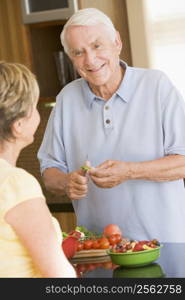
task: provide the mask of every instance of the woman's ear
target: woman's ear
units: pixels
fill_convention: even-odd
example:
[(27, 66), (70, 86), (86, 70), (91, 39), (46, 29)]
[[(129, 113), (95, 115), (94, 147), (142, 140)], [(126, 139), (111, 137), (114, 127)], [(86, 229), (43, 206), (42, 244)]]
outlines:
[(23, 125), (23, 119), (21, 118), (22, 119), (15, 120), (13, 123), (11, 127), (13, 136), (15, 137), (19, 137), (22, 133)]

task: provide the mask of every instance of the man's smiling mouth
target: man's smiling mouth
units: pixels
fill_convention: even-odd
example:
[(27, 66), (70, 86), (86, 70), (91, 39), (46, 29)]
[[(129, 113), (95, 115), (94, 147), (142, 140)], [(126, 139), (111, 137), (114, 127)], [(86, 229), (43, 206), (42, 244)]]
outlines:
[(99, 67), (95, 68), (87, 69), (88, 73), (89, 72), (95, 73), (101, 70), (105, 65), (105, 63)]

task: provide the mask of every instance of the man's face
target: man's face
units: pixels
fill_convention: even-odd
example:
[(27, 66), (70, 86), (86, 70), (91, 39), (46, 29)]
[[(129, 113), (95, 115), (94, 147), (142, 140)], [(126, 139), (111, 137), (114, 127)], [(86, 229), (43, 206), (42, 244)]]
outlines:
[(66, 36), (69, 50), (69, 55), (72, 61), (80, 76), (82, 77), (90, 83), (90, 85), (96, 86), (100, 86), (105, 85), (111, 83), (115, 79), (119, 65), (119, 57), (122, 45), (118, 32), (114, 41), (110, 36), (110, 32), (106, 28), (105, 24), (97, 24), (99, 25), (87, 26), (70, 26), (67, 30)]

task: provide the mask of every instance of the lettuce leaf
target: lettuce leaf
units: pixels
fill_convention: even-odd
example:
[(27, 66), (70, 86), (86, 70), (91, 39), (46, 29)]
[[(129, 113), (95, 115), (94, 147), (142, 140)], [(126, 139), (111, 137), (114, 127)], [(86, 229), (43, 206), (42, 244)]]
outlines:
[(100, 235), (95, 232), (89, 231), (86, 227), (82, 226), (78, 226), (74, 229), (76, 230), (84, 233), (85, 237), (89, 238), (93, 237), (91, 238), (96, 237)]

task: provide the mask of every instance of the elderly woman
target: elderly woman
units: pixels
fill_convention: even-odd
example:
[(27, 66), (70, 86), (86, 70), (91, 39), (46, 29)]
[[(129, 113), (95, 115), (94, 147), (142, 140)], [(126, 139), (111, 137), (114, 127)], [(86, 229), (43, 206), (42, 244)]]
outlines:
[(12, 63), (0, 62), (0, 277), (76, 277), (75, 271), (65, 256), (61, 248), (62, 235), (57, 220), (52, 217), (48, 209), (42, 192), (39, 184), (35, 178), (23, 169), (16, 167), (16, 162), (22, 149), (33, 142), (35, 133), (40, 121), (37, 105), (39, 94), (39, 90), (38, 85), (34, 76), (26, 67), (20, 64)]

